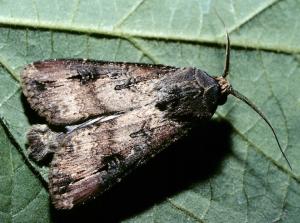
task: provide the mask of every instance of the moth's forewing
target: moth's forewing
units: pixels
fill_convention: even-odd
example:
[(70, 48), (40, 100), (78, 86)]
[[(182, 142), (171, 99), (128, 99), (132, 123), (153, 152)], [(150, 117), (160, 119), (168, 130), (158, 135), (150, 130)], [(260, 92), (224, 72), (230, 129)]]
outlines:
[(99, 121), (81, 128), (76, 129), (67, 135), (60, 143), (60, 147), (54, 155), (51, 165), (49, 180), (49, 187), (52, 201), (56, 208), (61, 209), (69, 209), (76, 205), (85, 201), (99, 193), (102, 193), (120, 180), (135, 168), (142, 164), (164, 148), (168, 144), (174, 141), (183, 134), (186, 129), (181, 129), (182, 125), (174, 121), (165, 118), (163, 112), (152, 106), (146, 106), (121, 115), (107, 121)]
[(117, 63), (97, 61), (81, 60), (65, 60), (52, 60), (36, 62), (27, 66), (21, 74), (23, 91), (32, 108), (38, 112), (40, 116), (45, 117), (49, 123), (57, 125), (63, 125), (70, 124), (84, 120), (91, 117), (103, 114), (109, 114), (120, 111), (127, 111), (151, 103), (157, 99), (157, 91), (154, 90), (154, 86), (163, 76), (174, 74), (174, 72), (180, 72), (180, 69), (161, 65), (150, 65), (123, 63)]

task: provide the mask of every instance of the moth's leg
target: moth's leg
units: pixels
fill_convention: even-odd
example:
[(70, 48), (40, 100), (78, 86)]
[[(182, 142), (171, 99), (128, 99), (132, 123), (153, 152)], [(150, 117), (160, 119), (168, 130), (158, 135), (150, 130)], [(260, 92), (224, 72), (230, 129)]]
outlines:
[(50, 129), (47, 125), (43, 124), (36, 124), (38, 125), (33, 125), (29, 132), (28, 131), (27, 137), (29, 146), (28, 150), (28, 154), (31, 159), (39, 163), (49, 159), (58, 147), (60, 143), (60, 139), (64, 134), (60, 132), (55, 132)]

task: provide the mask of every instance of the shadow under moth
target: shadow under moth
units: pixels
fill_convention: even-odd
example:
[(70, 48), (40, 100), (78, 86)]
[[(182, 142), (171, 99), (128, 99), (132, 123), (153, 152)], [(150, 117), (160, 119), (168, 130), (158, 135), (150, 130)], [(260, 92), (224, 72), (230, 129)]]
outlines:
[[(191, 124), (199, 120), (209, 120), (213, 115), (218, 105), (224, 104), (229, 94), (241, 99), (256, 111), (267, 123), (271, 128), (284, 158), (288, 161), (280, 146), (276, 135), (270, 123), (252, 102), (244, 96), (232, 88), (226, 79), (229, 72), (230, 48), (230, 41), (227, 33), (226, 57), (223, 74), (219, 77), (213, 77), (200, 69), (189, 67), (179, 68), (170, 66), (146, 64), (98, 61), (78, 59), (60, 59), (35, 62), (26, 66), (21, 75), (23, 92), (32, 108), (42, 117), (46, 119), (48, 125), (43, 124), (33, 125), (28, 134), (29, 156), (37, 162), (42, 162), (52, 156), (49, 177), (49, 192), (53, 205), (58, 209), (70, 209), (74, 206), (81, 204), (106, 191), (136, 168), (142, 165), (170, 144), (174, 142), (187, 133)], [(57, 126), (65, 130), (57, 132)]]

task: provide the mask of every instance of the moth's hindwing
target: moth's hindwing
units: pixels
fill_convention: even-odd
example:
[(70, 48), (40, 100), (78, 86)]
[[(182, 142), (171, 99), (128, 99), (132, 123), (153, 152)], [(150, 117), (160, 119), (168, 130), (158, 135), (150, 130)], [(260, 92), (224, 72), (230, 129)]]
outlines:
[(49, 180), (49, 187), (52, 201), (56, 208), (61, 209), (68, 209), (89, 199), (97, 194), (102, 193), (119, 181), (132, 170), (145, 162), (150, 158), (160, 151), (168, 144), (174, 141), (183, 134), (186, 129), (181, 129), (182, 125), (178, 123), (165, 118), (163, 112), (152, 106), (145, 106), (145, 107), (131, 111), (106, 121), (98, 121), (92, 124), (74, 130), (65, 136), (60, 143), (60, 148), (55, 152), (51, 166)]

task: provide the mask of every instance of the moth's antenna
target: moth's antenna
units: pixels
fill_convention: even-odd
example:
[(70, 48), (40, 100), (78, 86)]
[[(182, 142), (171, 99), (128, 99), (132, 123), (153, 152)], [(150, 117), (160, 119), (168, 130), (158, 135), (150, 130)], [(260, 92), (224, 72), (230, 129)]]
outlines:
[(227, 78), (225, 77), (229, 74), (230, 64), (230, 41), (229, 36), (227, 30), (226, 31), (226, 36), (227, 40), (226, 49), (226, 54), (224, 68), (223, 72), (222, 77)]
[(215, 10), (216, 14), (219, 19), (221, 22), (225, 30), (226, 34), (226, 41), (227, 39), (226, 48), (226, 55), (225, 59), (224, 68), (222, 75), (223, 78), (227, 78), (225, 77), (229, 74), (230, 66), (230, 40), (228, 32), (226, 28), (225, 22), (223, 20), (219, 14), (215, 8)]
[(286, 156), (280, 144), (277, 136), (274, 129), (271, 124), (263, 113), (257, 107), (254, 103), (253, 103), (246, 97), (237, 91), (235, 90), (231, 87), (228, 91), (228, 93), (239, 99), (244, 102), (249, 106), (257, 113), (259, 114), (262, 119), (266, 122), (271, 129), (275, 138), (279, 148), (284, 158), (288, 164), (291, 170), (293, 170), (292, 169), (291, 165)]
[(237, 91), (233, 89), (226, 79), (226, 76), (228, 76), (230, 67), (230, 40), (229, 35), (224, 22), (216, 10), (215, 10), (217, 15), (219, 19), (222, 23), (224, 27), (226, 34), (227, 43), (226, 46), (226, 54), (224, 68), (223, 72), (221, 76), (222, 77), (217, 77), (216, 79), (219, 83), (221, 90), (221, 94), (226, 95), (230, 94), (244, 102), (250, 107), (258, 114), (259, 114), (262, 119), (267, 123), (273, 133), (274, 136), (280, 150), (290, 169), (292, 170), (292, 169), (291, 165), (286, 156), (280, 144), (277, 136), (273, 127), (269, 121), (263, 113), (259, 110), (257, 106), (253, 103), (246, 97)]

